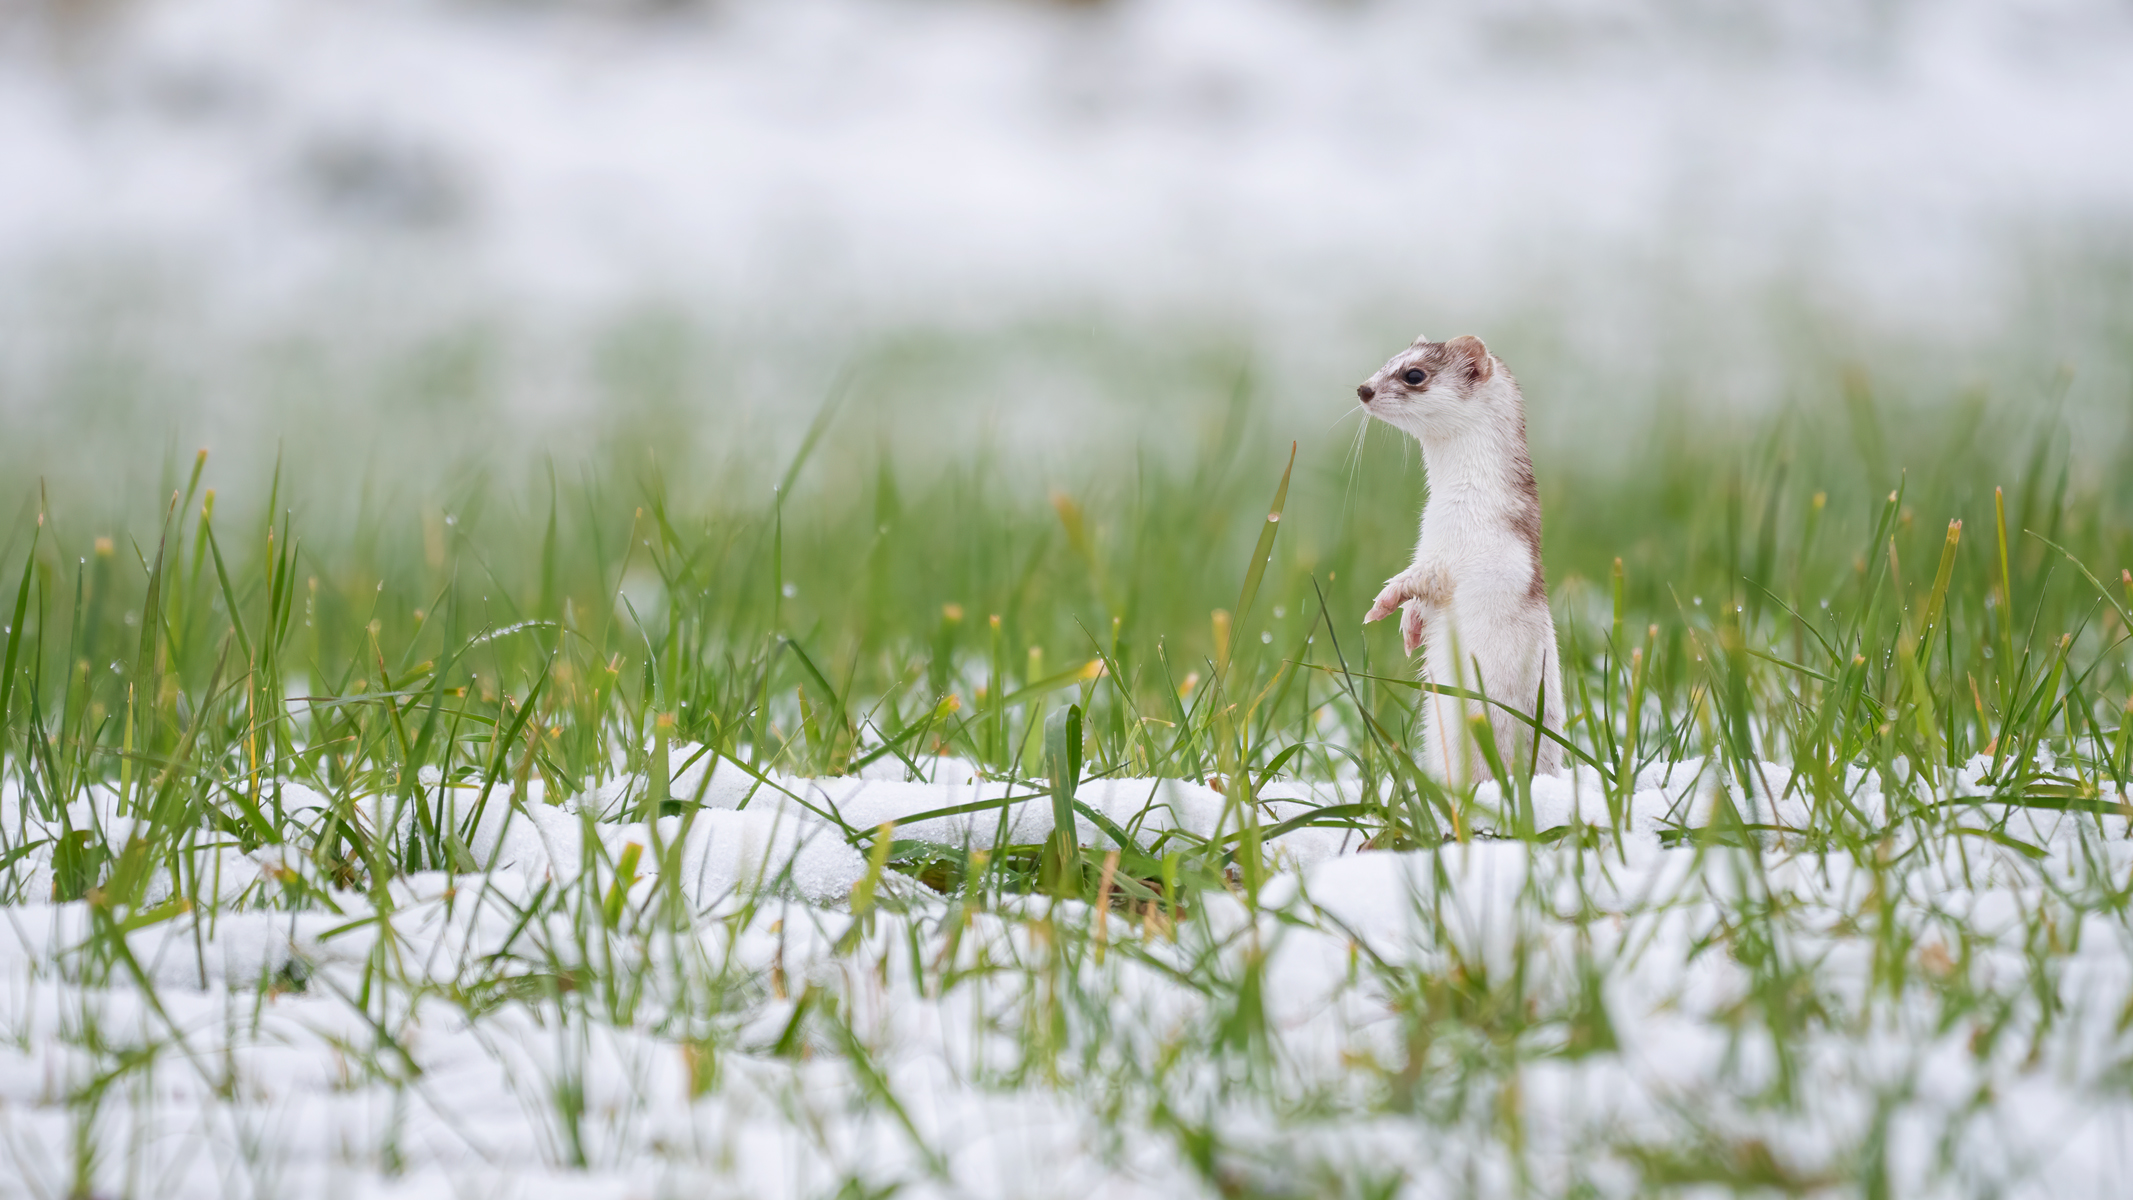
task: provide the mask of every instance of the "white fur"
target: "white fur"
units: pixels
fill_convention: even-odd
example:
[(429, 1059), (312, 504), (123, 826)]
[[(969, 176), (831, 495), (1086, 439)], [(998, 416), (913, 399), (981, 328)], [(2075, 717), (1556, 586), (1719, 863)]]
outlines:
[[(1402, 609), (1404, 638), (1411, 654), (1418, 641), (1425, 644), (1423, 679), (1486, 693), (1491, 699), (1530, 714), (1546, 680), (1544, 726), (1561, 733), (1561, 675), (1551, 614), (1543, 592), (1536, 594), (1538, 503), (1531, 495), (1522, 398), (1514, 379), (1477, 339), (1461, 338), (1440, 346), (1421, 340), (1390, 361), (1366, 386), (1365, 407), (1372, 415), (1414, 436), (1422, 448), (1427, 473), (1426, 500), (1413, 564), (1387, 583), (1366, 621)], [(1484, 710), (1479, 702), (1435, 695), (1424, 698), (1424, 770), (1455, 786), (1488, 775), (1486, 761), (1467, 730), (1469, 717)], [(1561, 747), (1544, 738), (1535, 757), (1531, 727), (1492, 705), (1487, 706), (1494, 741), (1512, 771), (1531, 761), (1538, 773), (1560, 773)], [(1406, 370), (1435, 366), (1419, 388), (1403, 381)], [(1529, 522), (1535, 542), (1520, 533), (1521, 521)]]

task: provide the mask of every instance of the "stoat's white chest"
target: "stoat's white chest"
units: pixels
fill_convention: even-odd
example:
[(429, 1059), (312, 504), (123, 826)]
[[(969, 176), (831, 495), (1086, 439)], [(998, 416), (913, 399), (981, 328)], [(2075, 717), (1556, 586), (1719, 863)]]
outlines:
[(1453, 610), (1463, 622), (1499, 612), (1509, 615), (1535, 603), (1531, 593), (1536, 563), (1530, 538), (1520, 532), (1520, 520), (1530, 501), (1516, 490), (1511, 463), (1494, 455), (1482, 456), (1479, 447), (1464, 442), (1426, 447), (1428, 491), (1417, 547), (1417, 560), (1431, 564), (1448, 576), (1454, 587)]

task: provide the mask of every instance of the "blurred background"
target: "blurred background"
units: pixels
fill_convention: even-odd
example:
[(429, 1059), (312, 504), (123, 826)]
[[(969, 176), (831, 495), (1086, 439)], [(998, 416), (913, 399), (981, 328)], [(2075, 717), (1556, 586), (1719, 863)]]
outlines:
[(1814, 395), (1869, 388), (1917, 417), (1976, 400), (2063, 414), (2075, 439), (2122, 441), (2133, 370), (2133, 4), (2125, 0), (1496, 0), (10, 0), (0, 8), (0, 476), (29, 505), (35, 480), (115, 506), (155, 505), (198, 446), (262, 481), (277, 451), (303, 466), (311, 490), (395, 486), (469, 468), (511, 473), (550, 455), (659, 447), (673, 480), (708, 488), (791, 445), (832, 392), (846, 396), (838, 436), (879, 454), (1018, 453), (1066, 472), (1126, 445), (1154, 448), (1247, 391), (1267, 443), (1352, 441), (1352, 384), (1415, 335), (1481, 334), (1525, 381), (1540, 459), (1631, 464), (1656, 427), (1749, 419)]

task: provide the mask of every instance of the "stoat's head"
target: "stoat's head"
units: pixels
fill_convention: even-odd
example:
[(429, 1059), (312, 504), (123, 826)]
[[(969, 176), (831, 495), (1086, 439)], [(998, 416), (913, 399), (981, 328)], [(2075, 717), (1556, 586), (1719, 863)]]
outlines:
[(1522, 433), (1523, 413), (1517, 390), (1502, 366), (1476, 336), (1464, 335), (1439, 344), (1420, 337), (1356, 389), (1364, 409), (1371, 415), (1422, 439), (1433, 440), (1514, 421)]

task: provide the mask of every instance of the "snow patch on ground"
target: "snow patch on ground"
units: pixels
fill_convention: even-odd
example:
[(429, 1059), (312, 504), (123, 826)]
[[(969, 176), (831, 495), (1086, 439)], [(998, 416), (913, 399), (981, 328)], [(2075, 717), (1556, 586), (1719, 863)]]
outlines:
[[(1586, 773), (1535, 781), (1525, 802), (1484, 786), (1471, 811), (1478, 839), (1417, 852), (1363, 852), (1354, 829), (1302, 826), (1275, 835), (1279, 871), (1255, 897), (1204, 892), (1174, 928), (1152, 908), (1106, 914), (1033, 896), (974, 911), (905, 880), (890, 907), (850, 911), (867, 860), (842, 827), (964, 846), (1040, 840), (1051, 800), (1031, 783), (984, 780), (953, 759), (921, 764), (932, 780), (760, 777), (706, 754), (670, 783), (704, 809), (639, 823), (644, 780), (624, 776), (560, 806), (423, 781), (478, 868), (406, 874), (375, 892), (348, 889), (295, 847), (190, 846), (205, 904), (115, 911), (88, 900), (53, 903), (49, 845), (18, 854), (0, 924), (0, 1157), (32, 1192), (64, 1193), (85, 1136), (101, 1190), (179, 1196), (317, 1193), (357, 1195), (825, 1195), (853, 1182), (919, 1196), (1208, 1195), (1238, 1187), (1321, 1194), (1368, 1179), (1401, 1181), (1400, 1194), (1636, 1193), (1698, 1153), (1794, 1182), (1856, 1177), (1868, 1155), (1898, 1195), (2114, 1196), (2133, 1155), (2132, 1043), (2121, 1019), (2133, 985), (2133, 940), (2114, 896), (2133, 869), (2126, 817), (1993, 804), (1981, 760), (1943, 781), (1855, 777), (1841, 817), (1774, 763), (1735, 778), (1693, 760), (1644, 772), (1625, 798)], [(1084, 781), (1078, 798), (1139, 844), (1233, 830), (1238, 806), (1203, 782)], [(0, 798), (0, 827), (38, 839), (90, 828), (121, 846), (131, 827), (109, 791), (92, 791), (52, 823), (13, 785)], [(1269, 786), (1263, 827), (1368, 793), (1351, 781)], [(285, 783), (284, 807), (407, 829), (388, 796), (340, 800)], [(1888, 823), (1878, 858), (1821, 851), (1809, 833), (1841, 820)], [(693, 919), (632, 932), (670, 885)], [(1112, 835), (1085, 816), (1078, 834), (1099, 849)], [(1554, 844), (1489, 836), (1527, 825)]]

